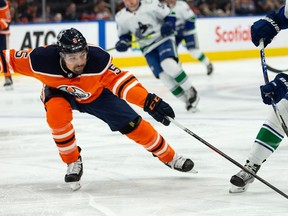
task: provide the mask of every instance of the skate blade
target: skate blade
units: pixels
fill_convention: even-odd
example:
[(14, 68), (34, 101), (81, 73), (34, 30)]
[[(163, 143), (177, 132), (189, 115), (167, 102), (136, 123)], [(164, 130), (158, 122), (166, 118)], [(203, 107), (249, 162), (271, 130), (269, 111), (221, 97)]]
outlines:
[(196, 107), (193, 107), (189, 109), (189, 112), (194, 113), (201, 111)]
[(76, 191), (80, 189), (81, 187), (81, 186), (80, 182), (70, 182), (69, 185), (72, 191)]
[(11, 85), (7, 86), (4, 86), (4, 89), (7, 91), (12, 91), (13, 90), (13, 86)]
[(240, 187), (233, 185), (232, 184), (230, 190), (229, 188), (229, 193), (240, 193), (244, 192), (248, 189), (249, 185), (249, 182), (247, 185), (243, 187)]
[(197, 170), (193, 169), (188, 172), (190, 173), (197, 174), (199, 172)]

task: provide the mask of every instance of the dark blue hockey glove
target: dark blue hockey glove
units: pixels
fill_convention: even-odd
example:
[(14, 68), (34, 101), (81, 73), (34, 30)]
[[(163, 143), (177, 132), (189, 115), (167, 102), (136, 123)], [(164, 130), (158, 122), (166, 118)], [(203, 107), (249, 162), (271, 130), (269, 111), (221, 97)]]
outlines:
[(286, 95), (288, 88), (288, 75), (281, 73), (277, 75), (274, 80), (270, 82), (265, 85), (260, 86), (261, 96), (263, 100), (264, 103), (269, 105), (273, 102), (271, 102), (271, 98), (273, 98), (275, 103), (277, 103)]
[(173, 34), (175, 30), (174, 26), (172, 22), (164, 22), (160, 30), (161, 34), (162, 37), (166, 37), (171, 35)]
[(127, 40), (119, 40), (116, 44), (116, 46), (115, 47), (118, 52), (124, 52), (128, 50), (128, 49), (131, 45), (129, 41)]
[(174, 118), (175, 116), (175, 114), (171, 106), (162, 100), (161, 98), (154, 94), (149, 93), (147, 97), (146, 98), (144, 106), (144, 111), (148, 112), (155, 120), (167, 126), (170, 124), (170, 121), (165, 118), (165, 116), (170, 116), (168, 117)]
[(259, 43), (262, 38), (264, 39), (264, 47), (266, 47), (278, 33), (280, 30), (278, 15), (274, 12), (271, 12), (273, 13), (267, 15), (264, 19), (261, 19), (253, 23), (253, 24), (251, 27), (251, 35), (252, 41), (255, 46), (259, 46)]

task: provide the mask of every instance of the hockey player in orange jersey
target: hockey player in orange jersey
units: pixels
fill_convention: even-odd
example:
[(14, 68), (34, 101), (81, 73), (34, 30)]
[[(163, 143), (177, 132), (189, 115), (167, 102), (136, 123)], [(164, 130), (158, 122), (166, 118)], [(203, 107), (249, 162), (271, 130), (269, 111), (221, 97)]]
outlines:
[[(11, 16), (9, 8), (9, 4), (8, 0), (0, 0), (0, 50), (4, 50), (8, 49), (10, 32), (9, 27), (11, 20)], [(6, 90), (11, 90), (13, 85), (13, 83), (11, 75), (8, 70), (4, 72), (5, 81), (4, 86)]]
[(158, 121), (166, 125), (170, 123), (164, 116), (175, 117), (174, 111), (169, 105), (156, 95), (147, 91), (136, 78), (133, 74), (122, 70), (113, 65), (111, 55), (99, 47), (87, 45), (86, 40), (78, 30), (72, 28), (61, 31), (57, 37), (57, 44), (28, 50), (17, 51), (12, 49), (1, 52), (1, 71), (10, 70), (29, 76), (34, 77), (42, 82), (44, 85), (41, 97), (46, 109), (46, 116), (47, 122), (52, 131), (52, 135), (63, 161), (68, 167), (65, 177), (65, 182), (70, 183), (73, 190), (80, 188), (79, 182), (83, 173), (83, 169), (81, 155), (81, 148), (77, 145), (75, 133), (72, 123), (72, 110), (76, 110), (93, 115), (107, 123), (112, 131), (118, 131), (142, 146), (150, 152), (166, 165), (173, 169), (184, 172), (193, 171), (194, 164), (192, 160), (183, 157), (176, 154), (173, 149), (157, 131), (131, 108), (126, 101), (137, 105), (142, 108)]

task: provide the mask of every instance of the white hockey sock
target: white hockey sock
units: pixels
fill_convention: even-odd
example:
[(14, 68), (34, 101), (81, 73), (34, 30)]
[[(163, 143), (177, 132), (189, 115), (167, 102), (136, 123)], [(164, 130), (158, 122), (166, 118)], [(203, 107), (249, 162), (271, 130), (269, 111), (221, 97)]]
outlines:
[(159, 74), (159, 77), (160, 79), (163, 83), (169, 90), (171, 93), (182, 101), (184, 102), (186, 101), (186, 97), (184, 91), (176, 81), (170, 76), (167, 73), (163, 72)]
[[(249, 160), (253, 163), (257, 163), (255, 164), (261, 165), (263, 161), (269, 157), (278, 147), (283, 139), (285, 135), (285, 134), (273, 110), (271, 108), (270, 114), (268, 118), (264, 123), (258, 133), (250, 153)], [(285, 122), (288, 122), (288, 112), (287, 105), (288, 107), (288, 102), (286, 99), (282, 99), (277, 105), (279, 109), (279, 111)]]
[(253, 164), (261, 165), (265, 159), (266, 160), (273, 152), (267, 148), (256, 142), (254, 142), (251, 149), (250, 154), (248, 158), (249, 161)]
[(182, 68), (174, 59), (170, 58), (166, 58), (161, 62), (161, 66), (163, 69), (165, 73), (166, 73), (174, 79), (181, 87), (184, 91), (185, 91), (191, 88), (192, 85), (189, 79), (189, 78), (185, 72)]
[[(288, 126), (288, 100), (285, 98), (283, 98), (277, 105), (280, 113), (283, 118), (284, 121), (287, 126)], [(283, 135), (283, 137), (285, 133), (283, 132), (285, 131), (282, 132), (282, 129), (280, 124), (279, 123), (278, 119), (276, 119), (276, 117), (275, 113), (274, 112), (270, 115), (274, 114), (275, 118), (274, 116), (274, 119), (277, 120), (277, 122), (280, 129), (281, 127), (281, 131)]]
[(188, 50), (191, 56), (197, 59), (202, 63), (207, 66), (209, 63), (210, 65), (210, 62), (208, 58), (206, 56), (201, 50), (197, 49), (190, 49)]

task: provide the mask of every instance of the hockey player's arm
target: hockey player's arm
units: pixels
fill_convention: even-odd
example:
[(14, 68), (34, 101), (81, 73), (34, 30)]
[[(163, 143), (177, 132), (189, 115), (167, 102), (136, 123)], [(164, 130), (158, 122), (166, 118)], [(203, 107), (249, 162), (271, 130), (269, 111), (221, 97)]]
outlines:
[(11, 21), (11, 17), (8, 2), (4, 0), (0, 0), (0, 11), (1, 15), (0, 22), (0, 31), (7, 30), (8, 30), (9, 26), (9, 24)]
[(274, 80), (264, 85), (260, 86), (261, 96), (263, 100), (263, 103), (270, 105), (272, 103), (271, 98), (273, 98), (275, 102), (276, 103), (277, 103), (287, 94), (288, 88), (288, 75), (284, 73), (279, 73), (274, 79)]
[(117, 32), (119, 39), (116, 44), (115, 47), (118, 52), (126, 52), (131, 45), (132, 37), (132, 35), (130, 31), (127, 27), (127, 23), (124, 11), (120, 11), (120, 12), (116, 14), (115, 19), (117, 26)]
[(126, 71), (121, 71), (120, 69), (114, 70), (117, 68), (112, 65), (107, 72), (106, 77), (110, 76), (109, 80), (113, 80), (108, 87), (116, 96), (138, 106), (142, 108), (152, 116), (155, 120), (160, 122), (165, 125), (169, 125), (171, 123), (166, 118), (166, 116), (173, 118), (176, 116), (171, 106), (162, 100), (161, 98), (154, 94), (148, 93), (148, 92), (137, 79), (134, 75)]
[(1, 71), (0, 72), (4, 73), (8, 71), (11, 73), (15, 73), (13, 72), (19, 73), (23, 75), (35, 77), (35, 74), (31, 68), (30, 64), (29, 55), (30, 51), (31, 53), (31, 49), (29, 50), (22, 50), (18, 51), (13, 49), (9, 50), (4, 50), (0, 52)]
[(9, 27), (9, 23), (4, 19), (0, 19), (0, 30), (7, 30)]
[(288, 15), (285, 14), (285, 8), (284, 6), (277, 12), (273, 11), (273, 12), (269, 14), (263, 19), (261, 19), (253, 23), (251, 27), (251, 34), (252, 42), (253, 42), (255, 46), (259, 46), (260, 41), (263, 37), (264, 41), (264, 46), (266, 47), (280, 31), (280, 30), (288, 28), (288, 18), (287, 20)]
[(119, 40), (116, 44), (115, 47), (118, 52), (123, 52), (127, 51), (130, 46), (131, 46), (132, 36), (131, 34), (123, 34), (125, 35), (121, 35), (119, 38)]
[(191, 35), (195, 33), (195, 25), (196, 17), (194, 16), (190, 18), (185, 21), (183, 32), (183, 36)]
[(176, 19), (174, 11), (173, 13), (172, 11), (169, 15), (164, 18), (163, 23), (160, 30), (161, 34), (162, 37), (166, 37), (171, 35), (175, 33), (176, 27)]

